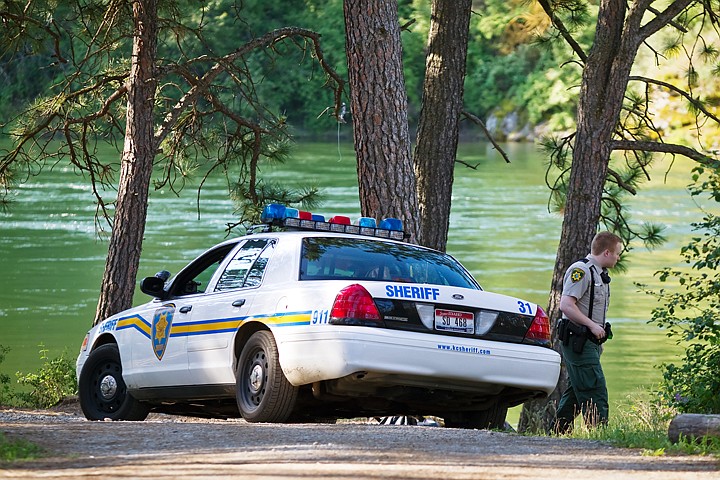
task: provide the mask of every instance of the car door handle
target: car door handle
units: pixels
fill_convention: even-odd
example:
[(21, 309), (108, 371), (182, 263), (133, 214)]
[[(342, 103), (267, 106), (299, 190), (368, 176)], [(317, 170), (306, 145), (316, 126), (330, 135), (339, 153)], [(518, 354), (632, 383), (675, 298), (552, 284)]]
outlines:
[(243, 306), (246, 300), (244, 299), (238, 299), (232, 303), (232, 306), (236, 307), (240, 307)]
[(179, 309), (180, 313), (187, 313), (191, 311), (192, 309), (192, 305), (188, 305), (184, 306)]

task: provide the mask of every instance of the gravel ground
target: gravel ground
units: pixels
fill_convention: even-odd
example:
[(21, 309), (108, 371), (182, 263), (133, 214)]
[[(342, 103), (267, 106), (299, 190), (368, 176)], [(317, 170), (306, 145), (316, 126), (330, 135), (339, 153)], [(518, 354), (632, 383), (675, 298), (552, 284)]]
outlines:
[(0, 430), (8, 439), (24, 439), (41, 445), (48, 454), (43, 459), (0, 465), (0, 478), (88, 479), (93, 478), (192, 478), (295, 479), (299, 478), (342, 479), (538, 479), (645, 479), (649, 480), (720, 479), (720, 463), (717, 458), (694, 456), (644, 456), (640, 450), (615, 448), (599, 442), (547, 437), (528, 437), (510, 433), (417, 426), (382, 426), (359, 421), (332, 425), (300, 424), (249, 424), (241, 420), (218, 420), (152, 415), (145, 422), (88, 422), (79, 412), (76, 404), (70, 403), (52, 411), (39, 411), (0, 409)]

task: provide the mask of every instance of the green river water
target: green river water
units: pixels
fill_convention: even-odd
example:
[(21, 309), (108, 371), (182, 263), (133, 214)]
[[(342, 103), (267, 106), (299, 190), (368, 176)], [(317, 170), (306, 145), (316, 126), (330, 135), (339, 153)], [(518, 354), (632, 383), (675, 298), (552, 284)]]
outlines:
[[(88, 183), (71, 171), (56, 168), (15, 189), (12, 208), (0, 215), (0, 345), (11, 349), (0, 369), (1, 373), (30, 372), (40, 367), (39, 345), (44, 344), (51, 358), (66, 350), (74, 357), (93, 318), (108, 244), (98, 237), (94, 222), (95, 207)], [(545, 306), (560, 232), (561, 216), (548, 213), (543, 159), (534, 146), (526, 144), (505, 145), (512, 162), (508, 165), (485, 143), (462, 144), (459, 158), (478, 167), (475, 171), (459, 165), (456, 170), (448, 251), (465, 265), (487, 290), (518, 296)], [(639, 245), (631, 254), (628, 274), (614, 274), (609, 318), (614, 327), (615, 338), (608, 343), (603, 358), (612, 403), (620, 407), (630, 395), (657, 382), (661, 376), (655, 365), (675, 360), (679, 348), (656, 327), (646, 323), (657, 303), (653, 298), (639, 292), (634, 282), (660, 286), (652, 274), (661, 267), (679, 265), (679, 249), (692, 236), (689, 223), (702, 217), (700, 209), (686, 193), (689, 165), (678, 160), (668, 176), (664, 175), (668, 162), (657, 165), (652, 180), (631, 203), (634, 222), (650, 221), (666, 224), (667, 243), (651, 253)], [(168, 190), (152, 191), (139, 277), (151, 275), (162, 268), (175, 272), (206, 248), (226, 238), (225, 225), (234, 221), (234, 207), (222, 180), (214, 180), (203, 189), (199, 218), (194, 188), (186, 188), (179, 197)], [(359, 216), (359, 206), (355, 162), (350, 142), (299, 144), (289, 162), (265, 171), (266, 176), (289, 186), (315, 185), (323, 189), (324, 201), (317, 213)], [(138, 292), (134, 298), (138, 304), (148, 298)]]

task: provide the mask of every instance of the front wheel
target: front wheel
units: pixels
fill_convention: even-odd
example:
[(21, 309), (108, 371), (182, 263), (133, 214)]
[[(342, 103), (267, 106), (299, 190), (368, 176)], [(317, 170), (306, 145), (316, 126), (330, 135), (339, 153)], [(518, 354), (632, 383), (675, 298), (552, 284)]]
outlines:
[(292, 385), (285, 377), (280, 367), (277, 347), (271, 333), (267, 331), (257, 331), (250, 337), (241, 352), (236, 372), (236, 398), (239, 410), (243, 418), (249, 422), (262, 422), (279, 423), (287, 421), (290, 417), (297, 398), (298, 388)]
[(126, 385), (122, 377), (122, 367), (118, 347), (114, 344), (105, 344), (92, 351), (81, 372), (78, 385), (80, 405), (85, 417), (90, 420), (126, 420), (137, 421), (144, 420), (150, 411), (147, 406), (137, 401), (127, 390)]

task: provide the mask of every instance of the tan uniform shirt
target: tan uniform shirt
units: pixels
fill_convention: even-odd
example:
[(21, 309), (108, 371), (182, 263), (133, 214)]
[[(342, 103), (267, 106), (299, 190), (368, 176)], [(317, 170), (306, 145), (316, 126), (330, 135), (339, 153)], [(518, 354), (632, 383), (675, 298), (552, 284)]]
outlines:
[[(577, 305), (580, 311), (591, 318), (594, 322), (600, 325), (604, 325), (607, 309), (609, 305), (610, 291), (608, 284), (603, 283), (601, 276), (602, 268), (591, 259), (586, 263), (579, 261), (573, 263), (567, 270), (564, 277), (563, 290), (562, 295), (572, 296), (577, 299)], [(590, 285), (594, 280), (594, 294), (592, 315), (588, 315), (589, 311), (590, 293)], [(567, 318), (564, 313), (562, 317)], [(590, 269), (593, 270), (591, 275)]]

